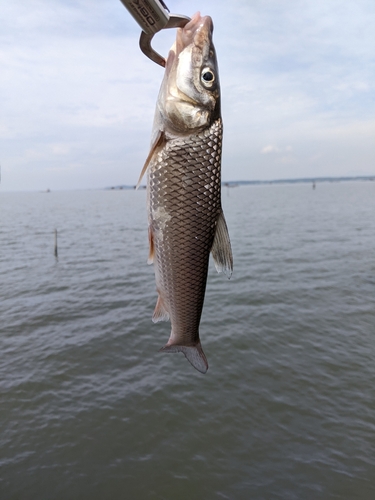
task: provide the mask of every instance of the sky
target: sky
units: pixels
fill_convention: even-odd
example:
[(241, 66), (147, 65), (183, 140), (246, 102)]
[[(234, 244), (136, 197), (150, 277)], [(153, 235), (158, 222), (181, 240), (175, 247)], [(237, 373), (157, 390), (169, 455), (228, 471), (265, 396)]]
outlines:
[[(212, 17), (214, 22), (214, 41), (219, 61), (224, 129), (222, 176), (224, 181), (286, 179), (290, 178), (375, 175), (375, 1), (368, 0), (166, 0), (171, 12), (192, 16), (197, 11)], [(154, 109), (164, 70), (145, 57), (138, 47), (140, 28), (119, 0), (0, 0), (0, 139), (1, 191), (89, 189), (136, 183), (149, 149)], [(153, 45), (161, 53), (166, 55), (175, 38), (175, 30), (166, 30), (155, 35)]]

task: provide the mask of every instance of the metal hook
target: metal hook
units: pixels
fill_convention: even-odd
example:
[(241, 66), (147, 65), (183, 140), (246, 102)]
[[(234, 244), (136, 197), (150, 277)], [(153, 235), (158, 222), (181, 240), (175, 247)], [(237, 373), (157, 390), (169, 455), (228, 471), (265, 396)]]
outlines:
[(166, 60), (152, 48), (151, 43), (154, 34), (163, 29), (170, 28), (184, 27), (190, 21), (190, 17), (174, 14), (169, 14), (169, 10), (163, 0), (120, 0), (142, 29), (139, 45), (142, 51), (151, 60), (165, 68)]
[[(139, 43), (141, 51), (150, 59), (161, 66), (165, 68), (166, 62), (164, 57), (159, 54), (152, 48), (151, 43), (153, 37), (155, 33), (148, 34), (142, 31)], [(171, 14), (166, 25), (161, 29), (184, 27), (191, 19), (187, 16), (175, 14)]]

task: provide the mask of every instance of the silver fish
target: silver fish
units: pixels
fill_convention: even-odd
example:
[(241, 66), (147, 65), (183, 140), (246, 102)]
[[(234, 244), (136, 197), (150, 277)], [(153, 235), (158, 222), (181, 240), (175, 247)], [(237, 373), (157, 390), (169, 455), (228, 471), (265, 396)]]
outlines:
[(201, 17), (198, 12), (185, 27), (178, 29), (175, 42), (168, 55), (165, 72), (157, 103), (151, 148), (140, 177), (147, 171), (148, 179), (148, 208), (150, 252), (148, 262), (154, 264), (158, 298), (152, 320), (156, 322), (171, 319), (171, 336), (161, 352), (183, 352), (189, 361), (198, 371), (205, 373), (209, 367), (200, 343), (199, 326), (203, 306), (207, 277), (209, 258), (211, 252), (218, 272), (225, 271), (230, 278), (233, 266), (232, 252), (227, 227), (221, 206), (221, 170), (222, 126), (218, 69), (215, 50), (212, 40), (213, 23), (209, 16)]

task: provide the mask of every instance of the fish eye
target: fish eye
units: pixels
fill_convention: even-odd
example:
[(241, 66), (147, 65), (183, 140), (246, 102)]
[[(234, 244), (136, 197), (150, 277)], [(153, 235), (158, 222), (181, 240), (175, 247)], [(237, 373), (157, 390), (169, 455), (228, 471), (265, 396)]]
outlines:
[(210, 68), (204, 68), (201, 73), (201, 80), (205, 87), (212, 87), (213, 84), (215, 80), (215, 76), (213, 72)]

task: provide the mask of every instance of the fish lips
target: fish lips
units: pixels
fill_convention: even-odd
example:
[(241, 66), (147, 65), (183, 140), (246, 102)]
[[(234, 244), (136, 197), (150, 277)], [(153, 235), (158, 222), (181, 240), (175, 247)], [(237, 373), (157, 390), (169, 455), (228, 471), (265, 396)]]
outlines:
[(183, 28), (178, 29), (176, 40), (176, 53), (177, 55), (182, 52), (185, 48), (191, 44), (193, 44), (202, 50), (207, 41), (211, 41), (213, 30), (213, 24), (211, 16), (201, 16), (199, 12), (195, 13), (190, 20)]

